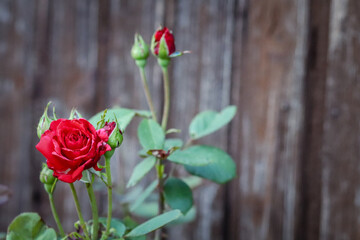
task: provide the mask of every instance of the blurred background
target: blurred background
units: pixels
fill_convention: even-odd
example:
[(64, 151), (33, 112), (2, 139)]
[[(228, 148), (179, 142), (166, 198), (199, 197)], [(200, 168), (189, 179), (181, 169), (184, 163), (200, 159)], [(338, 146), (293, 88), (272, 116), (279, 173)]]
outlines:
[[(105, 108), (117, 105), (129, 108), (148, 109), (137, 69), (130, 55), (134, 33), (139, 32), (149, 43), (154, 30), (161, 24), (173, 30), (178, 50), (192, 50), (191, 54), (173, 60), (170, 68), (172, 100), (169, 126), (183, 129), (179, 136), (186, 140), (188, 136), (188, 125), (197, 112), (208, 109), (219, 110), (230, 104), (238, 105), (238, 114), (228, 127), (200, 141), (205, 144), (212, 144), (228, 151), (237, 163), (238, 177), (226, 185), (221, 186), (207, 181), (195, 190), (197, 217), (193, 223), (168, 229), (169, 240), (212, 240), (313, 239), (360, 239), (360, 81), (359, 77), (360, 55), (360, 1), (356, 0), (195, 0), (127, 0), (0, 0), (0, 185), (0, 232), (5, 232), (10, 221), (19, 213), (25, 211), (36, 211), (52, 226), (54, 226), (47, 197), (38, 177), (44, 158), (34, 149), (38, 141), (36, 126), (46, 104), (50, 100), (54, 103), (58, 117), (67, 117), (74, 106), (87, 118)], [(129, 178), (133, 167), (139, 162), (136, 132), (138, 119), (127, 128), (123, 145), (116, 154), (112, 170), (116, 186), (121, 189)], [(59, 183), (55, 192), (56, 205), (67, 232), (72, 230), (72, 224), (77, 218), (71, 194), (66, 184)], [(153, 57), (146, 68), (151, 91), (157, 110), (161, 113), (163, 96), (161, 73)], [(79, 188), (85, 218), (90, 218), (90, 208), (84, 188)], [(106, 206), (106, 196), (98, 191), (98, 202), (104, 212)]]

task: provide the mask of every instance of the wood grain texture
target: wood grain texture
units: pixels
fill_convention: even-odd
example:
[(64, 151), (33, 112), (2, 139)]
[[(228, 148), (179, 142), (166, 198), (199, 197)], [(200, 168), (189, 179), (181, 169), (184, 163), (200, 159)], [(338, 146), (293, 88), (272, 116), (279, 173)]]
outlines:
[[(212, 135), (198, 140), (202, 144), (211, 144), (230, 152), (237, 164), (237, 178), (223, 186), (205, 181), (195, 192), (197, 218), (193, 223), (167, 229), (168, 238), (174, 240), (201, 240), (324, 239), (360, 239), (360, 178), (359, 157), (360, 87), (359, 83), (360, 45), (360, 3), (356, 0), (273, 0), (269, 1), (253, 0), (181, 0), (0, 0), (0, 145), (1, 156), (0, 183), (9, 187), (12, 192), (11, 200), (0, 206), (0, 231), (5, 231), (10, 221), (22, 211), (38, 211), (50, 226), (54, 226), (46, 194), (37, 177), (44, 158), (34, 148), (38, 140), (35, 130), (44, 107), (50, 99), (54, 102), (58, 116), (66, 117), (74, 106), (87, 117), (107, 107), (116, 105), (130, 108), (147, 109), (139, 74), (130, 54), (134, 33), (139, 32), (149, 43), (153, 31), (161, 24), (173, 29), (177, 50), (192, 50), (191, 54), (173, 60), (170, 69), (172, 99), (169, 126), (182, 129), (182, 133), (170, 135), (188, 140), (188, 125), (197, 112), (209, 109), (218, 110), (231, 103), (238, 107), (238, 113), (231, 124)], [(126, 130), (123, 145), (112, 162), (115, 191), (122, 192), (133, 168), (139, 160), (136, 131), (139, 120), (137, 118)], [(66, 184), (59, 184), (54, 197), (66, 231), (72, 230), (76, 216), (70, 192)], [(163, 86), (160, 69), (155, 59), (150, 58), (146, 71), (157, 114), (161, 116), (163, 104)], [(85, 217), (90, 218), (90, 208), (84, 189), (77, 183)], [(101, 214), (106, 213), (106, 192), (96, 191)], [(115, 202), (115, 216), (122, 216), (122, 211)], [(184, 175), (185, 171), (178, 168), (175, 174)]]

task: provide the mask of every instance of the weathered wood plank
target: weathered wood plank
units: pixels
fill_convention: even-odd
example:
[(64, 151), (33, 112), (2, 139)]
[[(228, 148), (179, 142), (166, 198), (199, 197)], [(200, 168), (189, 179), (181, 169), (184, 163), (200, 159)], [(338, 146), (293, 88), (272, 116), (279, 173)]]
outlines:
[(330, 2), (325, 0), (319, 0), (315, 1), (310, 1), (309, 18), (309, 41), (307, 61), (307, 70), (304, 86), (304, 106), (305, 110), (304, 115), (304, 129), (303, 148), (299, 173), (300, 180), (299, 187), (299, 203), (298, 220), (296, 228), (296, 239), (300, 240), (304, 239), (315, 240), (320, 238), (320, 231), (321, 202), (322, 156), (323, 126), (324, 116), (325, 86), (327, 69), (328, 27), (329, 12)]
[(32, 113), (31, 97), (33, 69), (33, 61), (32, 40), (34, 36), (34, 25), (33, 25), (36, 6), (34, 1), (29, 1), (27, 7), (24, 6), (26, 1), (0, 1), (0, 58), (2, 65), (0, 72), (0, 110), (2, 114), (0, 116), (0, 140), (2, 156), (1, 155), (0, 182), (9, 187), (13, 194), (9, 202), (0, 207), (0, 213), (1, 230), (4, 230), (10, 219), (14, 218), (20, 211), (28, 211), (32, 209), (32, 201), (39, 197), (33, 194), (33, 177), (32, 172), (34, 168), (32, 164), (29, 160), (29, 154), (31, 150), (31, 140), (32, 136), (30, 132), (33, 127), (31, 123)]
[[(235, 102), (240, 108), (240, 116), (232, 125), (238, 132), (232, 131), (232, 153), (240, 158), (239, 175), (236, 184), (232, 184), (231, 192), (240, 192), (233, 200), (231, 209), (237, 209), (233, 213), (231, 225), (233, 229), (230, 238), (243, 239), (293, 239), (297, 206), (298, 166), (301, 148), (301, 131), (303, 124), (303, 110), (302, 101), (307, 32), (307, 12), (308, 6), (306, 1), (250, 1), (248, 8), (248, 19), (244, 18), (242, 38), (243, 48), (241, 61), (237, 61), (242, 71), (236, 75), (241, 81), (236, 91), (232, 89)], [(241, 97), (236, 97), (236, 93)]]
[[(211, 109), (218, 111), (230, 103), (231, 70), (234, 9), (235, 1), (177, 1), (172, 5), (173, 9), (166, 10), (169, 22), (174, 24), (173, 28), (176, 40), (176, 46), (178, 50), (191, 50), (192, 54), (173, 60), (171, 88), (172, 94), (172, 104), (169, 127), (174, 127), (182, 129), (181, 137), (185, 140), (189, 137), (188, 132), (188, 127), (195, 114), (201, 111)], [(223, 225), (225, 221), (223, 212), (225, 187), (210, 182), (195, 190), (195, 200), (197, 208), (197, 219), (193, 224), (172, 228), (169, 232), (169, 239), (222, 239)], [(197, 142), (214, 145), (227, 150), (227, 133), (225, 128), (218, 132)]]
[(359, 199), (360, 194), (359, 189), (360, 179), (359, 170), (359, 140), (360, 130), (359, 126), (360, 116), (360, 94), (359, 69), (360, 57), (359, 53), (360, 45), (359, 31), (360, 27), (360, 4), (357, 0), (339, 1), (331, 1), (328, 58), (328, 69), (326, 81), (325, 116), (323, 127), (324, 135), (322, 149), (322, 191), (321, 214), (321, 226), (320, 239), (360, 239), (360, 222), (359, 218), (360, 208)]

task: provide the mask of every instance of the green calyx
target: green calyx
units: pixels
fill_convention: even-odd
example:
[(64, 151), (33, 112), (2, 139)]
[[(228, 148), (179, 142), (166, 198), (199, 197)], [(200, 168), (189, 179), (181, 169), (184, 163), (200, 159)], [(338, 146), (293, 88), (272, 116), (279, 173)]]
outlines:
[(146, 61), (149, 55), (149, 47), (148, 45), (139, 34), (136, 33), (134, 39), (134, 43), (131, 50), (131, 54), (132, 58), (136, 61), (136, 64), (140, 67), (145, 67), (147, 61)]
[(51, 103), (50, 101), (45, 108), (43, 115), (41, 117), (37, 127), (37, 134), (40, 139), (41, 137), (41, 136), (44, 132), (50, 128), (50, 125), (52, 121), (53, 120), (49, 118), (47, 114), (49, 106)]
[(113, 150), (121, 145), (123, 141), (123, 137), (118, 126), (118, 124), (116, 121), (116, 125), (111, 134), (107, 143), (108, 143)]
[(107, 158), (111, 158), (114, 153), (115, 149), (121, 145), (123, 141), (123, 136), (118, 126), (119, 126), (118, 122), (116, 121), (115, 120), (116, 125), (109, 137), (107, 144), (109, 144), (112, 149), (111, 151), (107, 151), (105, 154), (106, 159)]
[(73, 119), (77, 119), (82, 118), (82, 115), (74, 108), (73, 108), (70, 114), (70, 115), (69, 119), (72, 120)]

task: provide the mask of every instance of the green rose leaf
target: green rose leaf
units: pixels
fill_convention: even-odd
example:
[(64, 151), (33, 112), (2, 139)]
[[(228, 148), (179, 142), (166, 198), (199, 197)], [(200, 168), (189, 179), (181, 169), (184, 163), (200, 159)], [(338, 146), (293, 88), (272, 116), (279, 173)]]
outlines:
[[(128, 232), (130, 229), (130, 231), (139, 225), (135, 220), (128, 216), (126, 216), (123, 220), (123, 221), (126, 226)], [(138, 237), (127, 237), (126, 240), (146, 240), (146, 236), (140, 236)]]
[(173, 138), (169, 138), (171, 139), (166, 139), (164, 145), (164, 150), (166, 151), (170, 150), (170, 149), (175, 147), (180, 148), (183, 146), (183, 141), (181, 139)]
[[(118, 238), (122, 237), (124, 234), (126, 230), (126, 227), (123, 222), (117, 219), (113, 218), (111, 220), (110, 226), (110, 230), (111, 228), (115, 229), (115, 233), (113, 233), (114, 236)], [(99, 217), (99, 221), (105, 228), (107, 223), (107, 218), (101, 217), (100, 219)]]
[(196, 217), (196, 209), (194, 205), (186, 214), (187, 215), (182, 216), (176, 220), (170, 223), (169, 226), (171, 226), (181, 224), (188, 223), (194, 221)]
[(214, 160), (211, 156), (206, 155), (206, 153), (202, 152), (207, 150), (205, 149), (199, 148), (195, 146), (196, 147), (191, 147), (184, 150), (178, 150), (171, 154), (167, 159), (172, 162), (184, 165), (195, 166), (205, 166), (209, 164)]
[(146, 119), (142, 120), (138, 128), (138, 136), (140, 143), (142, 146), (146, 151), (152, 149), (162, 149), (164, 145), (165, 137), (164, 131), (163, 130), (159, 124), (155, 121), (151, 119)]
[(169, 206), (173, 209), (178, 209), (185, 215), (191, 208), (193, 204), (193, 197), (192, 192), (190, 188), (185, 182), (180, 179), (176, 178), (170, 178), (168, 179), (167, 179), (164, 185), (164, 194), (165, 200)]
[(145, 235), (169, 223), (177, 219), (182, 216), (181, 212), (178, 210), (171, 210), (173, 211), (166, 212), (143, 223), (136, 227), (127, 234), (126, 237), (135, 237)]
[(138, 208), (155, 189), (157, 186), (158, 182), (159, 181), (155, 180), (140, 194), (134, 203), (130, 205), (130, 211), (133, 212)]
[(189, 132), (192, 139), (198, 139), (202, 137), (210, 134), (218, 130), (227, 124), (232, 120), (235, 115), (237, 110), (236, 106), (228, 106), (219, 113), (214, 111), (206, 111), (202, 112), (195, 116), (195, 117), (192, 121), (189, 128)]
[(144, 218), (151, 218), (157, 216), (158, 212), (158, 202), (153, 201), (151, 202), (145, 202), (143, 203), (135, 209), (132, 213), (137, 216)]
[(127, 185), (127, 188), (131, 187), (137, 184), (152, 168), (155, 164), (156, 162), (156, 158), (152, 156), (149, 156), (136, 165), (133, 172)]
[[(124, 131), (135, 115), (138, 115), (142, 117), (151, 117), (151, 113), (147, 111), (140, 110), (136, 110), (124, 108), (111, 108), (113, 109), (108, 109), (106, 114), (105, 119), (109, 121), (114, 121), (117, 119), (118, 122), (122, 131)], [(93, 126), (97, 127), (97, 123), (101, 120), (101, 116), (103, 115), (104, 111), (98, 113), (89, 119), (89, 121)]]
[(236, 176), (236, 165), (232, 159), (227, 153), (220, 149), (215, 147), (209, 146), (202, 145), (198, 146), (193, 146), (186, 150), (191, 150), (193, 155), (193, 159), (205, 159), (211, 162), (207, 165), (203, 166), (194, 166), (186, 165), (185, 167), (188, 172), (193, 175), (201, 177), (215, 182), (220, 184), (228, 181), (232, 179)]
[(41, 218), (37, 213), (22, 213), (15, 218), (9, 225), (6, 240), (23, 240), (34, 239), (39, 240), (56, 239), (57, 237), (55, 230), (46, 226), (44, 222)]

